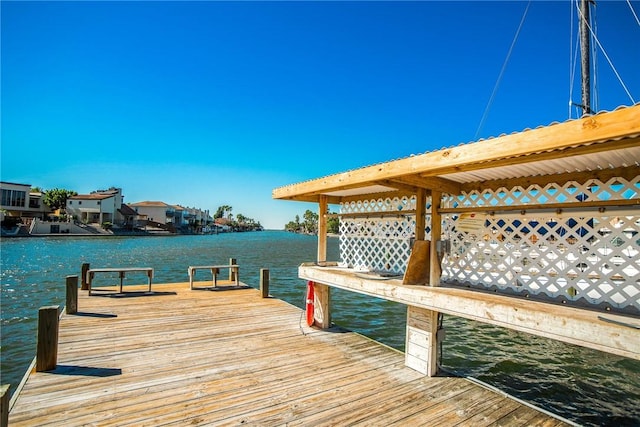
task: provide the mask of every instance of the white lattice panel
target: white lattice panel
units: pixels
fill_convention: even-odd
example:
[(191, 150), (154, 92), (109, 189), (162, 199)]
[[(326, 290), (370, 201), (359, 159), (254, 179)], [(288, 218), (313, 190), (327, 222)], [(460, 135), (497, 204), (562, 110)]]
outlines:
[(633, 215), (614, 216), (602, 214), (596, 211), (588, 215), (538, 216), (506, 215), (484, 216), (484, 228), (480, 233), (457, 231), (456, 224), (460, 217), (451, 216), (446, 223), (446, 233), (451, 243), (451, 250), (443, 261), (443, 280), (534, 295), (543, 295), (569, 301), (583, 301), (593, 305), (608, 305), (618, 308), (634, 308), (640, 310), (640, 217)]
[[(468, 208), (469, 214), (477, 207), (497, 207), (494, 214), (476, 214), (471, 230), (460, 215), (443, 216), (443, 238), (451, 243), (442, 264), (444, 282), (464, 284), (509, 293), (515, 293), (561, 300), (568, 303), (583, 303), (640, 313), (640, 212), (635, 206), (623, 211), (612, 208), (584, 210), (580, 212), (545, 210), (543, 205), (585, 201), (598, 201), (631, 200), (640, 198), (640, 176), (629, 180), (614, 177), (606, 182), (591, 179), (584, 183), (570, 182), (564, 185), (550, 184), (472, 192), (458, 196), (443, 195), (443, 208)], [(403, 273), (406, 269), (415, 228), (415, 216), (411, 214), (389, 216), (391, 212), (415, 210), (415, 198), (379, 199), (346, 203), (341, 206), (341, 213), (346, 214), (340, 221), (340, 251), (342, 260), (355, 268)], [(500, 212), (500, 207), (523, 206), (522, 212)], [(428, 240), (430, 224), (429, 216), (426, 220)]]
[(497, 191), (487, 190), (480, 192), (474, 191), (458, 196), (447, 197), (443, 200), (442, 207), (451, 208), (470, 207), (496, 207), (514, 205), (537, 205), (549, 203), (560, 203), (584, 201), (597, 201), (628, 200), (640, 197), (640, 175), (630, 181), (617, 177), (604, 182), (593, 179), (587, 181), (583, 184), (571, 181), (563, 185), (552, 183), (542, 186), (535, 184), (525, 188), (518, 186), (511, 189), (501, 188)]
[(415, 197), (403, 197), (401, 198), (383, 198), (368, 200), (355, 201), (347, 203), (342, 203), (340, 206), (340, 213), (345, 214), (371, 214), (400, 211), (415, 210), (416, 206), (416, 201)]
[[(388, 215), (392, 212), (415, 210), (415, 198), (376, 199), (341, 204), (340, 214), (349, 214), (353, 216), (345, 216), (340, 218), (340, 254), (342, 261), (354, 268), (373, 271), (386, 271), (401, 274), (405, 271), (411, 250), (411, 245), (415, 236), (415, 214), (406, 214)], [(363, 214), (356, 216), (352, 214)]]

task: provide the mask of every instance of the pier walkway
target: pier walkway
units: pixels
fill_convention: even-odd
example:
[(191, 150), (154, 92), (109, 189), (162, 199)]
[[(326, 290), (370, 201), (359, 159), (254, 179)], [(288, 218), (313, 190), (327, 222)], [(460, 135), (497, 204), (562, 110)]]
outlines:
[(11, 409), (8, 422), (11, 427), (41, 425), (151, 426), (170, 425), (314, 425), (543, 426), (563, 426), (564, 422), (468, 380), (454, 377), (427, 377), (405, 366), (404, 354), (354, 333), (335, 329), (321, 330), (307, 327), (298, 308), (273, 298), (263, 299), (255, 288), (220, 291), (190, 290), (187, 283), (155, 285), (151, 294), (145, 293), (147, 286), (140, 286), (141, 293), (129, 292), (123, 295), (89, 295), (80, 290), (77, 315), (63, 314), (60, 323), (57, 369), (47, 372), (31, 371)]

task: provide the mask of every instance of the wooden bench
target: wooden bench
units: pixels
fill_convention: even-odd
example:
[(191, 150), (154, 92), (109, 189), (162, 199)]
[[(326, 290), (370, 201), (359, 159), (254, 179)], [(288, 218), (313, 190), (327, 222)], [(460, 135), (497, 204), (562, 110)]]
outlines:
[(89, 269), (87, 272), (87, 280), (89, 295), (91, 295), (92, 287), (92, 281), (96, 273), (113, 273), (115, 272), (119, 274), (120, 283), (119, 287), (120, 293), (123, 293), (123, 281), (125, 277), (126, 273), (133, 272), (142, 272), (146, 273), (148, 280), (148, 292), (151, 292), (151, 287), (154, 269), (153, 268), (147, 267), (135, 267), (131, 268), (103, 268)]
[(227, 265), (220, 265), (198, 266), (189, 266), (188, 270), (190, 289), (194, 290), (193, 284), (195, 276), (197, 270), (210, 270), (212, 277), (212, 283), (213, 287), (217, 287), (217, 276), (219, 273), (219, 269), (226, 268), (230, 269), (231, 276), (234, 277), (235, 282), (235, 286), (239, 286), (239, 265), (233, 264), (229, 264)]

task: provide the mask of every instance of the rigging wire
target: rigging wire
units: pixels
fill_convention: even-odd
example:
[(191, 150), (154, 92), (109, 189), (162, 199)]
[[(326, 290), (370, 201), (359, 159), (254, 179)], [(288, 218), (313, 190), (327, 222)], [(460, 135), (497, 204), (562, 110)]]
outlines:
[(640, 27), (640, 20), (637, 15), (630, 1), (631, 0), (627, 0), (627, 3), (639, 27)]
[(524, 23), (531, 1), (531, 0), (527, 4), (527, 5), (517, 30), (506, 57), (491, 95), (484, 112), (477, 130), (474, 139), (477, 140), (480, 132), (488, 115), (488, 112), (492, 104), (498, 88), (503, 76), (506, 69), (507, 64), (509, 60), (514, 47)]

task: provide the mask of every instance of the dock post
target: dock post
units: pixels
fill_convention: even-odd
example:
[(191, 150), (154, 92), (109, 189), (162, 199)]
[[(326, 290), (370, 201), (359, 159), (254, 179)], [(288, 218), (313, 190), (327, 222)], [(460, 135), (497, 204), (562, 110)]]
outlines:
[(78, 307), (78, 275), (71, 275), (66, 277), (66, 314), (76, 314)]
[(9, 394), (10, 384), (6, 384), (1, 386), (0, 387), (0, 427), (8, 427), (9, 404), (10, 404)]
[(36, 372), (40, 372), (55, 369), (57, 362), (58, 332), (59, 324), (59, 306), (48, 306), (39, 308), (38, 323), (36, 363)]
[(331, 316), (330, 295), (331, 287), (327, 285), (315, 282), (314, 287), (314, 315), (315, 325), (323, 329), (327, 329), (331, 327)]
[(81, 290), (88, 290), (89, 288), (87, 280), (87, 273), (90, 268), (90, 264), (88, 263), (83, 263), (81, 267)]
[[(229, 281), (234, 282), (236, 279), (235, 273), (232, 268), (229, 268)], [(236, 259), (234, 258), (230, 258), (229, 260), (229, 264), (231, 265), (235, 265), (236, 263)]]
[(407, 309), (405, 365), (423, 374), (431, 377), (437, 375), (439, 362), (438, 359), (438, 312), (432, 310), (424, 309), (408, 305)]
[(264, 298), (268, 298), (269, 294), (269, 282), (270, 276), (269, 269), (263, 268), (261, 269), (260, 270), (260, 287), (261, 297)]

